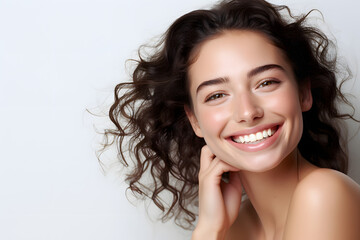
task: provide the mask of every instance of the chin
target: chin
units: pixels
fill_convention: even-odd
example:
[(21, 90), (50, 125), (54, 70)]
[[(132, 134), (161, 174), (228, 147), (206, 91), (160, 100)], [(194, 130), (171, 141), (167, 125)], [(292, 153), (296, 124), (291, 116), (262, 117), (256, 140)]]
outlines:
[(296, 148), (296, 144), (292, 144), (291, 146), (287, 145), (282, 147), (278, 146), (266, 150), (268, 151), (254, 152), (249, 153), (247, 152), (241, 154), (237, 153), (232, 155), (226, 154), (222, 154), (216, 155), (221, 159), (222, 159), (229, 164), (243, 171), (256, 172), (260, 173), (268, 171), (274, 169), (280, 165), (294, 150)]

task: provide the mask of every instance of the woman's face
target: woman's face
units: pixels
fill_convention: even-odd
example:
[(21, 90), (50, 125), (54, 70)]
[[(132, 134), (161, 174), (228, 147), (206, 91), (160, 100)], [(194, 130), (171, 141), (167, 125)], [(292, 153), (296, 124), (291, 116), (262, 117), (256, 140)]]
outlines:
[(302, 117), (302, 112), (310, 109), (312, 102), (310, 90), (307, 86), (300, 94), (291, 67), (282, 51), (276, 47), (265, 37), (259, 33), (248, 31), (228, 31), (213, 39), (206, 41), (201, 45), (194, 62), (189, 69), (190, 93), (194, 109), (187, 111), (189, 119), (197, 136), (204, 138), (207, 144), (216, 156), (231, 165), (240, 169), (257, 172), (265, 171), (275, 167), (289, 154), (295, 149), (301, 137), (303, 128)]

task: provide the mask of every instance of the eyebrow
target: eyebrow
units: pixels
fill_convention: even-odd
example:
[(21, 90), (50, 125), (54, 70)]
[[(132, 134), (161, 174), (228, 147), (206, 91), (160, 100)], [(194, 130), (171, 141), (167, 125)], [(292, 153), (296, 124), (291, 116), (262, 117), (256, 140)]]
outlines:
[(223, 78), (224, 77), (220, 77), (218, 78), (217, 78), (205, 81), (200, 84), (197, 88), (196, 93), (197, 93), (203, 88), (207, 86), (222, 84), (229, 82), (229, 79), (227, 77)]
[[(255, 76), (266, 71), (268, 71), (274, 69), (278, 69), (285, 72), (285, 70), (282, 66), (275, 64), (269, 64), (261, 66), (260, 66), (253, 69), (249, 72), (248, 71), (247, 77), (250, 78)], [(203, 88), (207, 86), (222, 84), (230, 82), (228, 77), (220, 77), (218, 78), (217, 78), (209, 80), (203, 82), (197, 87), (196, 92), (197, 93)]]
[(253, 69), (247, 74), (247, 77), (250, 78), (255, 76), (263, 72), (274, 69), (277, 69), (285, 72), (285, 70), (282, 66), (275, 64), (269, 64), (261, 66), (260, 66)]

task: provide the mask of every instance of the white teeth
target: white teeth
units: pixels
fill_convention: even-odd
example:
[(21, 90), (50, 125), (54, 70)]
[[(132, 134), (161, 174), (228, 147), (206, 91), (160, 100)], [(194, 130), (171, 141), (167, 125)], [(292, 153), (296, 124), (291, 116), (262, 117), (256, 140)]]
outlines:
[(263, 139), (263, 134), (261, 132), (257, 132), (259, 133), (256, 133), (256, 139), (259, 140)]
[(264, 130), (262, 133), (264, 138), (268, 137), (267, 130)]
[(268, 136), (272, 136), (272, 132), (271, 129), (268, 129), (267, 132)]
[(240, 136), (236, 138), (233, 138), (234, 141), (238, 143), (247, 143), (259, 141), (268, 137), (272, 136), (275, 132), (276, 131), (270, 128), (271, 129), (263, 130), (262, 132), (258, 132), (253, 134)]
[(257, 141), (256, 140), (256, 135), (254, 134), (250, 134), (249, 138), (250, 136), (250, 141), (253, 142)]

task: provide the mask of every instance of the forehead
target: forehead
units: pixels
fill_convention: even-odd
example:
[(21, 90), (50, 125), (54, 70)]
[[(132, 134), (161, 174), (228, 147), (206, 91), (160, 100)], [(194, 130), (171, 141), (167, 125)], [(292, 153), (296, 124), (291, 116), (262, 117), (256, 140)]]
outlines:
[(194, 54), (192, 63), (189, 68), (190, 88), (194, 81), (198, 81), (210, 79), (216, 77), (224, 77), (233, 74), (244, 75), (250, 70), (261, 65), (272, 64), (277, 64), (282, 66), (287, 70), (291, 71), (290, 64), (282, 50), (277, 47), (263, 34), (258, 32), (243, 30), (231, 30), (223, 33), (202, 43), (196, 50)]

